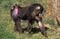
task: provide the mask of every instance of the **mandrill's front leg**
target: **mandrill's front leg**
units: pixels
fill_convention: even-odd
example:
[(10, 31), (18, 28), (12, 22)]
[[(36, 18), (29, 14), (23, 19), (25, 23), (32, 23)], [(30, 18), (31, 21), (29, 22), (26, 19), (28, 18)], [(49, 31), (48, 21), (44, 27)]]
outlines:
[(47, 34), (44, 26), (41, 21), (38, 21), (38, 24), (40, 28), (42, 34), (46, 37), (47, 37)]
[(20, 19), (16, 19), (15, 22), (15, 26), (14, 30), (20, 32), (18, 33), (22, 33), (21, 22), (21, 20)]
[(36, 16), (36, 19), (39, 21), (37, 21), (40, 28), (42, 34), (46, 37), (47, 37), (47, 35), (44, 25), (42, 23), (42, 14), (38, 15), (40, 16)]

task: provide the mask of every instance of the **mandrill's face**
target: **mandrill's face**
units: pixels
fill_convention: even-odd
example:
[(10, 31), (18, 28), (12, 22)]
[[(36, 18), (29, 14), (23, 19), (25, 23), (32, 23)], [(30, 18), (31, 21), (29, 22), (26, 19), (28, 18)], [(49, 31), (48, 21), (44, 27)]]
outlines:
[(40, 10), (40, 6), (39, 6), (35, 7), (35, 9), (33, 11), (32, 16), (34, 17), (39, 14)]
[(35, 7), (34, 12), (33, 10), (32, 16), (34, 16), (36, 20), (40, 20), (40, 17), (42, 17), (42, 14), (40, 13), (41, 9), (40, 6), (36, 6), (38, 7)]

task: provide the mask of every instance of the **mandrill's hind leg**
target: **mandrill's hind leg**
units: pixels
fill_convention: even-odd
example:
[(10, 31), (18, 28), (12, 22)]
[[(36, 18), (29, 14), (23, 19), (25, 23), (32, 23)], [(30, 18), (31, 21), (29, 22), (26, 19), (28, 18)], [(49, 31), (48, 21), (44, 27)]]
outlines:
[(19, 32), (20, 34), (22, 31), (22, 29), (20, 23), (21, 23), (20, 19), (16, 19), (15, 22), (15, 26), (14, 30)]

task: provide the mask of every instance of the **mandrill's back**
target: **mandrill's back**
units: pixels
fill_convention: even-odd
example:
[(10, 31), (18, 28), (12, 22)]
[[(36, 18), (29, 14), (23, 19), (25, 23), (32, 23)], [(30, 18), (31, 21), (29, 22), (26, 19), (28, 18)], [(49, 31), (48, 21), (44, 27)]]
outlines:
[(43, 10), (43, 6), (41, 4), (35, 3), (31, 5), (26, 7), (21, 7), (21, 10), (19, 11), (19, 15), (21, 19), (36, 19), (34, 18), (40, 14), (38, 13), (42, 14)]
[[(16, 13), (15, 7), (12, 11), (13, 12), (15, 13), (13, 15), (15, 14), (16, 17), (18, 17), (23, 20), (24, 20), (28, 19), (26, 20), (36, 19), (34, 18), (40, 14), (42, 14), (43, 10), (43, 6), (41, 4), (35, 3), (29, 6), (23, 7), (21, 7), (18, 5), (13, 6), (18, 8), (18, 12), (17, 13), (19, 15), (16, 16), (15, 12)], [(15, 11), (14, 11), (14, 10), (15, 10)]]

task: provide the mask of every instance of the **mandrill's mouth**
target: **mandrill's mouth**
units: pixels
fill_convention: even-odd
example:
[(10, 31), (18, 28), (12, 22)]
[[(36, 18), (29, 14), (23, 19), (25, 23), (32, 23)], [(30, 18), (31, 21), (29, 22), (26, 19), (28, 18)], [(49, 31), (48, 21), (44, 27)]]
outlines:
[(35, 19), (37, 20), (41, 20), (42, 18), (42, 14), (38, 13), (40, 14), (36, 15)]

